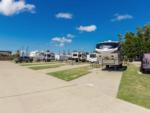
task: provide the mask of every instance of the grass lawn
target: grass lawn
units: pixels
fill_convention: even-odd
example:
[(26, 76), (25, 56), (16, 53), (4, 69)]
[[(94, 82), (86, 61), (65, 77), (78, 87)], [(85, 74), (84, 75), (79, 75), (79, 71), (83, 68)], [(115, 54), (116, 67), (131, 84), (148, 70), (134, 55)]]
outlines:
[(92, 69), (88, 66), (84, 67), (77, 68), (66, 70), (60, 71), (49, 73), (48, 74), (48, 75), (52, 75), (53, 76), (61, 79), (66, 81), (70, 81), (80, 77), (89, 73), (91, 72), (88, 70)]
[(135, 65), (131, 64), (130, 64), (128, 68), (123, 74), (120, 86), (119, 88), (118, 97), (119, 98), (130, 102), (136, 104), (150, 109), (150, 74), (139, 74), (138, 71), (139, 70)]
[(59, 67), (65, 65), (63, 64), (52, 64), (50, 65), (45, 65), (37, 66), (33, 66), (29, 67), (30, 69), (37, 70), (46, 69), (50, 68), (54, 68)]
[(50, 64), (54, 64), (58, 62), (38, 62), (36, 63), (22, 63), (21, 66), (32, 66), (41, 65), (45, 65), (48, 64), (46, 65)]

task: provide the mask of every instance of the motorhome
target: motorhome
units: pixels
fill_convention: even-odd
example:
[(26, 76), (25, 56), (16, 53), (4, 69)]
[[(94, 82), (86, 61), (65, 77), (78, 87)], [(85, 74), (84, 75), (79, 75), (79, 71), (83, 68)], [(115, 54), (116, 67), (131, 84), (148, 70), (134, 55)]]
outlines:
[(92, 63), (96, 63), (97, 61), (97, 57), (96, 53), (91, 53), (87, 55), (87, 61)]
[(96, 50), (97, 58), (98, 62), (103, 66), (106, 66), (107, 68), (113, 66), (117, 67), (122, 66), (123, 61), (121, 51), (120, 43), (116, 41), (112, 41), (108, 40), (110, 41), (101, 42), (96, 45), (96, 49), (94, 50)]

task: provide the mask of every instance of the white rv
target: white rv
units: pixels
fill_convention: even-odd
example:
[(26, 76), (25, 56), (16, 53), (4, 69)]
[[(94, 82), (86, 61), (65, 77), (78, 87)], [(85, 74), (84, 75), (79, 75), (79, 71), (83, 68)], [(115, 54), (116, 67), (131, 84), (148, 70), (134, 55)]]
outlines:
[(85, 62), (87, 58), (87, 56), (85, 52), (72, 52), (72, 60), (75, 60), (76, 62), (80, 61)]
[(72, 52), (72, 60), (77, 60), (75, 61), (79, 60), (79, 52)]
[(91, 53), (87, 55), (87, 61), (93, 63), (97, 62), (97, 57), (96, 53)]
[(44, 52), (45, 51), (34, 51), (30, 52), (30, 55), (28, 55), (32, 58), (33, 58), (34, 61), (43, 61), (48, 62), (52, 60), (55, 60), (55, 54), (48, 51)]
[(61, 55), (57, 54), (55, 56), (55, 60), (58, 61), (67, 61), (68, 60), (68, 56), (66, 55), (59, 54)]
[(45, 52), (44, 53), (44, 57), (45, 55), (44, 60), (46, 62), (50, 62), (51, 60), (55, 60), (55, 54), (51, 52), (47, 51)]
[(45, 57), (45, 56), (44, 52), (37, 51), (33, 51), (29, 53), (31, 54), (29, 55), (32, 59), (33, 58), (34, 61), (43, 61)]
[(120, 43), (116, 41), (107, 41), (99, 43), (96, 45), (96, 51), (98, 60), (100, 64), (107, 67), (107, 68), (111, 66), (122, 66), (122, 57), (121, 52)]

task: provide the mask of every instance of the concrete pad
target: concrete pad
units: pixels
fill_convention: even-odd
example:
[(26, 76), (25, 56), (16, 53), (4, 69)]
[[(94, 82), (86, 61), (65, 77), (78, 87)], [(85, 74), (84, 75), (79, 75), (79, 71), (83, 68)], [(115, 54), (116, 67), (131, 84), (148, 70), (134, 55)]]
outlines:
[(9, 62), (0, 62), (0, 92), (0, 97), (7, 96), (22, 94), (27, 93), (39, 91), (48, 90), (56, 88), (61, 87), (68, 85), (68, 83), (59, 79), (49, 76), (45, 75), (47, 74), (42, 74), (36, 71), (31, 70), (20, 66)]
[(90, 84), (92, 88), (93, 85), (93, 88), (97, 89), (97, 91), (100, 91), (105, 94), (108, 95), (115, 97), (116, 97), (118, 90), (118, 89), (120, 82), (122, 74), (122, 72), (117, 72), (107, 71), (103, 71), (100, 69), (96, 69), (91, 73), (87, 75), (89, 76), (84, 76), (80, 78), (73, 81), (71, 81), (71, 83), (80, 85), (84, 85), (82, 84), (89, 86)]
[(42, 73), (25, 68), (9, 62), (0, 62), (0, 113), (150, 113), (150, 110), (125, 102), (116, 98), (117, 91), (122, 73), (120, 72), (110, 72), (98, 70), (94, 70), (92, 73), (70, 82), (66, 82), (50, 76), (48, 76)]

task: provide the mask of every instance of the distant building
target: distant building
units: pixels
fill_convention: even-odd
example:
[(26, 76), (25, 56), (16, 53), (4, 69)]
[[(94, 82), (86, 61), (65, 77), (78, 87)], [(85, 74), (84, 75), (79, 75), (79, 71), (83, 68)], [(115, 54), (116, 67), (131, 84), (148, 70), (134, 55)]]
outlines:
[(11, 60), (12, 56), (12, 52), (10, 51), (0, 51), (0, 60)]

